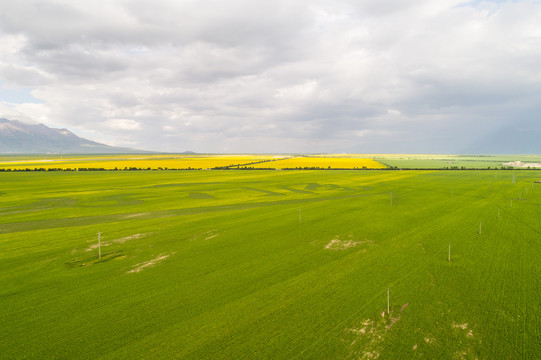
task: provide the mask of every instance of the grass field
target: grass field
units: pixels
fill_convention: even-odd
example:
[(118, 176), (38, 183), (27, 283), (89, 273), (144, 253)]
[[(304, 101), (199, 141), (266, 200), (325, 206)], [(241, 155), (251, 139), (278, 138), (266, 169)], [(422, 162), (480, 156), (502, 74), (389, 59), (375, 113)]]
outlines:
[[(541, 171), (228, 171), (60, 172), (0, 173), (0, 358), (5, 359), (369, 359), (538, 359), (541, 352), (541, 183)], [(101, 232), (102, 258), (98, 259), (97, 232)], [(387, 288), (390, 294), (390, 311), (387, 315)]]
[(525, 163), (541, 163), (541, 156), (535, 155), (487, 155), (483, 156), (465, 155), (427, 155), (411, 154), (413, 155), (404, 154), (400, 155), (396, 154), (389, 154), (385, 155), (373, 155), (370, 157), (392, 168), (409, 169), (450, 169), (454, 168), (465, 169), (501, 169), (504, 163), (508, 163), (514, 161), (521, 161)]

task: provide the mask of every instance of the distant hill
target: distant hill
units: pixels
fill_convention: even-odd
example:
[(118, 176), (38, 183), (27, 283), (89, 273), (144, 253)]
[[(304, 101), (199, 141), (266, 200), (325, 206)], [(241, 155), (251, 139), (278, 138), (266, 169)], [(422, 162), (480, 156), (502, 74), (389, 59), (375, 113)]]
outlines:
[(50, 128), (42, 124), (33, 125), (24, 123), (16, 120), (10, 120), (2, 118), (0, 121), (0, 153), (24, 153), (28, 154), (39, 153), (70, 153), (74, 154), (85, 153), (141, 153), (145, 151), (110, 146), (85, 139), (78, 136), (66, 129), (60, 129)]

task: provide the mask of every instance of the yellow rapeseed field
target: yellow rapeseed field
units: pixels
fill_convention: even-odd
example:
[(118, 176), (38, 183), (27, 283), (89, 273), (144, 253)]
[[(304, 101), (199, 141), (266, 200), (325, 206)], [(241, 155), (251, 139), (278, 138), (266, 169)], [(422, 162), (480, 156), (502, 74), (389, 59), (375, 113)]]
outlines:
[(55, 155), (49, 157), (43, 156), (33, 158), (25, 157), (4, 157), (0, 158), (0, 169), (23, 170), (28, 169), (32, 170), (37, 169), (104, 169), (108, 170), (143, 169), (210, 169), (227, 167), (232, 168), (261, 168), (284, 169), (305, 168), (336, 169), (378, 169), (385, 168), (385, 165), (367, 157), (360, 157), (353, 154), (336, 154), (338, 155), (316, 156), (257, 155), (119, 155), (65, 156)]
[(28, 159), (19, 161), (15, 160), (0, 160), (0, 168), (16, 170), (32, 169), (48, 169), (52, 168), (61, 169), (78, 169), (82, 168), (91, 169), (121, 170), (128, 169), (208, 169), (249, 164), (266, 160), (273, 160), (278, 157), (271, 155), (191, 155), (187, 156), (181, 155), (177, 156), (165, 155), (139, 155), (105, 156), (97, 155), (99, 156), (85, 157), (61, 158), (57, 156), (51, 159)]
[(284, 169), (299, 168), (348, 169), (360, 169), (364, 168), (371, 169), (379, 169), (386, 168), (386, 166), (376, 161), (369, 158), (341, 157), (332, 157), (312, 156), (308, 157), (303, 156), (301, 157), (291, 157), (286, 159), (278, 160), (256, 164), (249, 166), (256, 168), (267, 168)]

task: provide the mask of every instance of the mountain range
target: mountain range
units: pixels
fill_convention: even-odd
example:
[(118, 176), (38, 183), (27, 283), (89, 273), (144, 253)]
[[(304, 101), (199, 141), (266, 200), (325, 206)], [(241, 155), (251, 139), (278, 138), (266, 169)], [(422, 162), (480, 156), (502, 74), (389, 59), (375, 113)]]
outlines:
[(65, 129), (50, 128), (42, 124), (28, 124), (15, 120), (10, 120), (3, 118), (0, 121), (0, 153), (23, 154), (48, 153), (70, 153), (74, 154), (87, 153), (141, 153), (146, 151), (110, 146), (82, 138)]

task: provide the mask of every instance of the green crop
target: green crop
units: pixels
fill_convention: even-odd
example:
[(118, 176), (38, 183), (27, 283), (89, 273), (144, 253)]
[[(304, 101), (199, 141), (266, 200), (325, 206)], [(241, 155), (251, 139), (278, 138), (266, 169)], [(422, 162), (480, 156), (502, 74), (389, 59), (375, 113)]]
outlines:
[[(541, 265), (541, 183), (541, 171), (231, 171), (73, 172), (1, 173), (0, 183), (0, 358), (89, 359), (402, 359), (536, 359), (541, 352)], [(98, 256), (97, 231), (101, 233), (101, 260)], [(391, 306), (387, 314), (387, 289)]]

